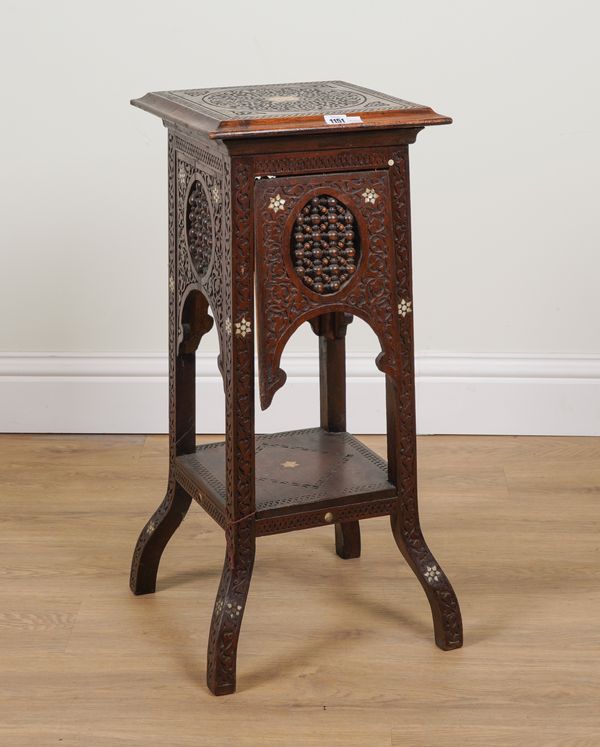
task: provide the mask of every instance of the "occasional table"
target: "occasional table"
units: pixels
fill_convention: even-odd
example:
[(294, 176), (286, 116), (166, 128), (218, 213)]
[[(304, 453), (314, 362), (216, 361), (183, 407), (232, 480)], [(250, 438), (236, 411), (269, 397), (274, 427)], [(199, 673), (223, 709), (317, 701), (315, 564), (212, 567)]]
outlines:
[[(461, 614), (450, 582), (426, 544), (418, 521), (408, 148), (423, 127), (452, 122), (432, 109), (341, 81), (157, 92), (131, 102), (161, 118), (168, 129), (169, 293), (169, 424), (170, 464), (166, 496), (143, 529), (134, 550), (130, 586), (135, 595), (154, 592), (161, 553), (186, 514), (193, 498), (225, 532), (226, 556), (213, 612), (208, 646), (207, 685), (215, 695), (235, 691), (237, 645), (253, 568), (256, 537), (333, 524), (337, 556), (348, 559), (360, 557), (360, 520), (389, 514), (394, 540), (423, 587), (431, 608), (436, 645), (447, 651), (462, 646)], [(287, 377), (279, 363), (289, 336), (304, 322), (310, 323), (319, 345), (320, 427), (263, 435), (254, 434), (254, 359), (257, 354), (260, 407), (267, 408)], [(345, 332), (355, 315), (371, 326), (382, 349), (375, 361), (386, 379), (387, 463), (346, 431)], [(195, 353), (201, 339), (216, 322), (220, 349), (218, 359), (225, 392), (226, 442), (195, 446)]]

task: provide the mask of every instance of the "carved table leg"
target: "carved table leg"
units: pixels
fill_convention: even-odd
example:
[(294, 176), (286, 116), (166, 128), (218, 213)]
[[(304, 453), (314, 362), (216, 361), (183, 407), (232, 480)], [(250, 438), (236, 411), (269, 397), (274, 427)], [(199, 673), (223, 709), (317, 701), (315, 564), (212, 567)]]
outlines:
[[(345, 355), (345, 336), (348, 324), (352, 323), (353, 315), (341, 312), (335, 312), (318, 316), (310, 322), (313, 330), (319, 337), (320, 422), (323, 429), (332, 432), (342, 432), (346, 430), (346, 378)], [(359, 558), (361, 551), (360, 526), (358, 520), (335, 524), (335, 543), (337, 556), (344, 559)]]
[[(182, 315), (182, 333), (178, 351), (174, 356), (175, 339), (172, 340), (170, 355), (174, 355), (170, 369), (170, 377), (174, 377), (170, 390), (170, 472), (166, 497), (142, 530), (135, 547), (132, 561), (130, 577), (130, 589), (137, 595), (155, 592), (156, 579), (161, 556), (168, 542), (184, 518), (191, 503), (191, 497), (176, 483), (172, 473), (172, 466), (175, 455), (194, 452), (195, 444), (195, 352), (202, 336), (211, 328), (213, 321), (208, 314), (208, 304), (200, 292), (192, 292), (186, 301)], [(171, 330), (172, 339), (177, 331)]]
[(392, 190), (394, 248), (396, 257), (396, 297), (393, 309), (394, 323), (394, 334), (399, 348), (393, 377), (391, 371), (386, 374), (386, 398), (389, 480), (398, 487), (397, 509), (391, 515), (392, 530), (398, 547), (425, 590), (432, 612), (436, 644), (443, 650), (459, 648), (462, 644), (462, 623), (459, 605), (451, 584), (427, 546), (421, 530), (418, 511), (416, 446), (415, 395), (412, 307), (412, 279), (410, 233), (408, 146), (403, 146), (394, 156), (390, 174)]
[(143, 529), (137, 541), (132, 560), (130, 579), (130, 587), (132, 592), (137, 595), (155, 592), (158, 568), (162, 554), (168, 542), (186, 515), (190, 505), (191, 499), (188, 494), (170, 478), (165, 498)]
[(416, 457), (416, 437), (414, 415), (414, 388), (405, 381), (399, 397), (391, 377), (386, 376), (386, 400), (388, 419), (388, 462), (391, 480), (398, 486), (398, 497), (397, 510), (391, 514), (392, 532), (399, 549), (420, 582), (428, 598), (433, 618), (435, 642), (443, 651), (458, 648), (462, 645), (462, 626), (460, 610), (456, 596), (450, 582), (428, 547), (421, 531), (418, 511)]
[(343, 559), (351, 559), (360, 557), (361, 551), (361, 544), (360, 525), (358, 521), (347, 521), (349, 522), (337, 523), (335, 526), (335, 546), (337, 555)]
[(251, 193), (253, 186), (252, 170), (248, 162), (242, 158), (232, 160), (233, 203), (232, 208), (232, 238), (223, 267), (231, 269), (231, 275), (225, 275), (223, 286), (224, 327), (222, 364), (225, 383), (226, 413), (226, 532), (227, 554), (213, 613), (209, 638), (207, 662), (207, 685), (214, 695), (234, 693), (236, 685), (236, 661), (238, 640), (255, 558), (255, 445), (254, 422), (254, 295)]
[(227, 554), (213, 612), (208, 645), (207, 666), (207, 686), (214, 695), (232, 694), (236, 688), (236, 667), (238, 640), (252, 573), (255, 553), (254, 528), (252, 520), (247, 527), (238, 526), (238, 543), (244, 546), (243, 552), (237, 554), (232, 562)]

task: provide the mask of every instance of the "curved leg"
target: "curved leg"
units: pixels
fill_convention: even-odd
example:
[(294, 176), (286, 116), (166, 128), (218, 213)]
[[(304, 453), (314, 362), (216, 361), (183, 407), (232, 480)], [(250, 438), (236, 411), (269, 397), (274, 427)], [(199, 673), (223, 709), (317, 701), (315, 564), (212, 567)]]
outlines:
[(254, 188), (252, 164), (248, 159), (233, 157), (231, 165), (232, 199), (232, 238), (225, 261), (232, 265), (227, 293), (224, 285), (223, 367), (225, 386), (226, 434), (225, 447), (226, 515), (225, 535), (227, 547), (224, 566), (212, 616), (207, 655), (207, 686), (214, 695), (234, 693), (236, 685), (236, 664), (238, 640), (254, 563), (256, 538), (254, 400), (254, 280), (253, 275), (254, 257), (251, 192)]
[(392, 192), (393, 234), (396, 275), (395, 279), (396, 295), (393, 311), (394, 322), (392, 332), (397, 348), (393, 369), (386, 372), (387, 443), (389, 479), (397, 488), (397, 507), (391, 517), (392, 530), (398, 547), (420, 582), (426, 594), (432, 611), (436, 646), (444, 650), (460, 648), (463, 641), (462, 623), (459, 605), (452, 586), (428, 547), (421, 531), (418, 510), (413, 323), (413, 303), (412, 288), (408, 146), (404, 145), (395, 154), (389, 174)]
[(133, 555), (130, 577), (130, 587), (133, 593), (137, 595), (155, 592), (158, 568), (162, 554), (168, 542), (186, 515), (192, 500), (182, 487), (170, 480), (165, 498), (144, 527), (137, 541)]
[(361, 545), (360, 526), (358, 521), (348, 521), (350, 522), (338, 523), (335, 526), (335, 540), (336, 552), (339, 557), (345, 559), (351, 559), (360, 557), (361, 549)]
[[(208, 302), (203, 294), (194, 290), (187, 297), (183, 306), (180, 340), (176, 344), (177, 327), (173, 303), (170, 325), (171, 340), (170, 345), (170, 443), (169, 448), (171, 465), (176, 455), (194, 452), (195, 445), (195, 352), (203, 335), (211, 329), (213, 321), (208, 312)], [(182, 487), (176, 484), (171, 471), (165, 498), (144, 527), (135, 546), (130, 573), (130, 589), (137, 595), (155, 592), (156, 578), (161, 556), (169, 540), (184, 518), (191, 504), (191, 498)]]
[(236, 691), (236, 665), (238, 641), (251, 578), (254, 560), (254, 548), (251, 553), (245, 555), (245, 561), (232, 568), (227, 557), (226, 558), (212, 616), (207, 655), (207, 686), (214, 695), (226, 695)]
[(398, 547), (420, 582), (426, 594), (432, 611), (435, 641), (440, 649), (449, 650), (461, 647), (463, 642), (462, 623), (459, 605), (451, 584), (425, 542), (420, 525), (417, 492), (416, 437), (414, 414), (414, 390), (410, 379), (403, 388), (396, 386), (390, 377), (386, 375), (386, 404), (388, 424), (388, 466), (390, 479), (398, 488), (397, 510), (390, 516), (393, 535)]
[(391, 516), (392, 531), (398, 547), (424, 589), (430, 605), (433, 619), (435, 641), (437, 646), (443, 650), (449, 650), (460, 648), (463, 642), (462, 623), (458, 601), (450, 582), (425, 542), (416, 514), (416, 508), (407, 510), (405, 506), (401, 506), (400, 510)]

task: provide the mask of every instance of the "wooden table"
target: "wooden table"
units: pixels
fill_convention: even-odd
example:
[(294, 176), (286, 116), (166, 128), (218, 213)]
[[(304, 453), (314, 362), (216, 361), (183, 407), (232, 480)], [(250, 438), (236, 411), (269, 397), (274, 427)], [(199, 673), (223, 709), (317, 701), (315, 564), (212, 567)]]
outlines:
[[(360, 556), (360, 520), (388, 514), (396, 543), (423, 587), (431, 606), (436, 644), (445, 651), (462, 646), (462, 626), (458, 602), (449, 581), (426, 544), (419, 523), (417, 497), (408, 146), (424, 126), (451, 122), (431, 109), (344, 82), (321, 82), (150, 93), (131, 103), (162, 118), (168, 129), (169, 273), (169, 400), (170, 466), (166, 497), (141, 532), (133, 556), (130, 585), (135, 594), (154, 593), (160, 556), (194, 498), (225, 531), (226, 555), (212, 619), (208, 648), (207, 684), (216, 696), (235, 692), (237, 645), (254, 563), (256, 537), (333, 523), (337, 555), (348, 560)], [(308, 321), (319, 339), (320, 427), (259, 436), (254, 429), (254, 354), (258, 356), (260, 404), (265, 410), (287, 377), (279, 365), (285, 344), (300, 324)], [(364, 319), (377, 335), (382, 350), (375, 362), (386, 378), (388, 463), (346, 432), (345, 391), (345, 332), (354, 315)], [(226, 442), (195, 446), (195, 352), (201, 339), (216, 321), (226, 404)]]

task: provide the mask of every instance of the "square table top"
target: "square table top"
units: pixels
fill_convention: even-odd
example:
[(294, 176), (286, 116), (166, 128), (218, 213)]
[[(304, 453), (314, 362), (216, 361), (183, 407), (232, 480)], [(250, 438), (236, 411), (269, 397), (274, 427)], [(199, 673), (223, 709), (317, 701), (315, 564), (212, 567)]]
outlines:
[(296, 134), (320, 131), (344, 131), (350, 129), (413, 127), (451, 123), (451, 119), (436, 113), (431, 108), (343, 81), (317, 81), (296, 83), (193, 89), (153, 92), (131, 102), (135, 106), (161, 117), (166, 124), (173, 123), (204, 132), (213, 138), (224, 139), (279, 134)]

